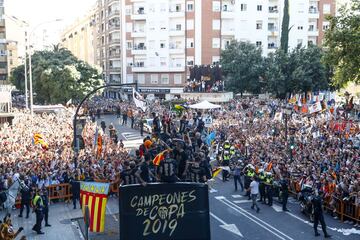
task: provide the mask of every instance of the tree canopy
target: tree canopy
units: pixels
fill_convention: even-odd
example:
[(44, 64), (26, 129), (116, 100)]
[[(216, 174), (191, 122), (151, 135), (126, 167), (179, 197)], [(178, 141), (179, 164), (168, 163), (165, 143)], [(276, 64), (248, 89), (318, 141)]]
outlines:
[(329, 16), (330, 28), (326, 31), (324, 44), (327, 49), (324, 61), (334, 68), (334, 74), (333, 81), (335, 85), (342, 87), (348, 82), (352, 81), (356, 83), (360, 83), (360, 13), (360, 0), (352, 0), (349, 6), (342, 7), (339, 11), (339, 15), (333, 16)]
[[(78, 59), (68, 50), (55, 45), (52, 50), (36, 51), (32, 56), (33, 87), (35, 94), (35, 101), (41, 104), (49, 104), (66, 103), (69, 99), (77, 100), (81, 99), (89, 92), (95, 88), (104, 84), (99, 71), (99, 70)], [(24, 65), (20, 65), (12, 71), (10, 79), (13, 84), (20, 90), (24, 91), (25, 76), (24, 75)]]
[(226, 88), (237, 93), (243, 93), (246, 91), (255, 93), (259, 93), (261, 89), (261, 76), (263, 73), (263, 62), (262, 51), (260, 47), (257, 47), (253, 44), (245, 42), (232, 41), (230, 45), (222, 52), (221, 57), (222, 72), (226, 80), (225, 84)]

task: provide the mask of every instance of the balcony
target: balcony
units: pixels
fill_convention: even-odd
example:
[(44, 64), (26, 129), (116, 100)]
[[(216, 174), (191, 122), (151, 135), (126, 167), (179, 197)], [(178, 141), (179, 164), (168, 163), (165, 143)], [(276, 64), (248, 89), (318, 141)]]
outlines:
[(131, 32), (131, 36), (132, 38), (139, 37), (146, 37), (146, 35), (144, 29), (140, 30), (133, 30), (133, 32)]
[(121, 54), (119, 53), (111, 53), (113, 54), (109, 54), (109, 59), (117, 59), (121, 58)]
[(138, 8), (140, 9), (134, 10), (134, 12), (131, 16), (131, 20), (146, 20), (146, 14), (143, 8)]
[(176, 11), (177, 10), (169, 10), (169, 17), (172, 18), (178, 18), (185, 17), (185, 12), (180, 10)]
[(108, 30), (111, 31), (120, 31), (120, 25), (109, 25)]
[(171, 54), (184, 54), (185, 52), (184, 48), (176, 47), (171, 47), (170, 45), (169, 52)]
[(121, 72), (121, 67), (115, 67), (109, 66), (109, 71), (112, 72)]
[(169, 36), (183, 36), (185, 35), (185, 31), (184, 30), (170, 29), (169, 34)]
[(277, 49), (278, 47), (276, 43), (268, 43), (268, 49)]
[(131, 54), (136, 55), (145, 55), (147, 53), (146, 50), (146, 46), (134, 46), (134, 47), (131, 52)]
[(268, 35), (274, 36), (278, 36), (279, 32), (278, 27), (268, 27)]
[(174, 66), (174, 65), (162, 67), (158, 66), (146, 67), (145, 65), (141, 66), (136, 66), (135, 64), (132, 68), (132, 72), (184, 72), (185, 70), (185, 66)]
[(315, 18), (315, 19), (319, 18), (319, 11), (315, 8), (309, 8), (309, 18)]
[(231, 29), (222, 29), (221, 31), (221, 35), (225, 35), (230, 36), (228, 35), (232, 36), (235, 35), (235, 29), (233, 28), (229, 28)]
[(108, 13), (108, 17), (110, 18), (114, 16), (120, 16), (120, 11), (118, 10), (114, 10)]
[(308, 36), (310, 37), (314, 37), (319, 36), (319, 32), (318, 29), (309, 29), (308, 32)]
[(120, 42), (120, 39), (110, 39), (109, 42), (109, 44), (120, 44), (121, 40)]
[(269, 7), (269, 18), (278, 18), (279, 16), (279, 12), (277, 8), (277, 6), (273, 6)]
[(232, 10), (226, 9), (227, 10), (222, 9), (224, 10), (221, 12), (221, 18), (226, 19), (233, 19), (234, 17), (234, 12)]

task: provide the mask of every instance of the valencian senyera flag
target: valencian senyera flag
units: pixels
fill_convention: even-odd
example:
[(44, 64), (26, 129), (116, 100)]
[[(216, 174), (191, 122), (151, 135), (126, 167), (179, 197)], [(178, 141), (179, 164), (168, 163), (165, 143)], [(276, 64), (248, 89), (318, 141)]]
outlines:
[(48, 143), (45, 142), (43, 136), (41, 134), (37, 133), (36, 132), (33, 136), (33, 139), (32, 140), (34, 145), (36, 145), (40, 144), (43, 149), (46, 150), (48, 149)]
[(85, 217), (85, 207), (88, 206), (89, 210), (89, 227), (91, 232), (103, 232), (105, 227), (105, 218), (107, 199), (110, 183), (86, 182), (80, 182), (80, 198), (82, 209), (83, 214)]

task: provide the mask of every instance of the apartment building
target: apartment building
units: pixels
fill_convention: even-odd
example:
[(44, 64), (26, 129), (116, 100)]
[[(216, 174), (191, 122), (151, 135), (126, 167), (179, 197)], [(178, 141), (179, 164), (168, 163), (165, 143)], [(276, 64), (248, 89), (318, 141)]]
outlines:
[[(261, 47), (264, 55), (274, 52), (279, 48), (284, 4), (284, 0), (133, 0), (124, 0), (121, 7), (122, 13), (122, 68), (123, 82), (131, 82), (138, 81), (141, 91), (145, 93), (165, 94), (181, 92), (188, 77), (188, 67), (195, 65), (212, 64), (219, 62), (221, 53), (232, 40), (248, 41)], [(315, 44), (321, 44), (325, 30), (330, 26), (325, 17), (329, 14), (335, 14), (335, 0), (302, 0), (298, 1), (290, 1), (290, 20), (289, 47), (293, 48), (299, 45), (306, 46), (310, 43)]]
[(5, 19), (4, 4), (4, 0), (0, 0), (0, 84), (6, 84), (7, 82), (8, 77), (7, 76), (8, 71), (7, 62), (7, 45), (6, 36)]
[(95, 25), (96, 9), (92, 9), (92, 10), (88, 12), (86, 16), (77, 20), (72, 25), (68, 27), (62, 32), (61, 39), (61, 43), (62, 47), (66, 48), (72, 52), (76, 57), (90, 64), (91, 65), (95, 65), (95, 51), (94, 38), (96, 38), (96, 30)]
[(12, 70), (18, 66), (20, 65), (19, 57), (18, 52), (18, 42), (16, 41), (8, 40), (7, 43), (7, 52), (8, 70), (8, 74), (10, 75)]

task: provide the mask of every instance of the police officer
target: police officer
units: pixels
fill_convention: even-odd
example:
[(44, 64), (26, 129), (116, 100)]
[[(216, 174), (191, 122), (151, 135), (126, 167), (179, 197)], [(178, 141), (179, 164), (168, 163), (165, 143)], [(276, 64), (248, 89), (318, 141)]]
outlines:
[(273, 179), (272, 174), (271, 172), (267, 172), (266, 175), (265, 182), (265, 186), (266, 198), (268, 199), (268, 203), (266, 203), (270, 206), (272, 206), (273, 202)]
[[(246, 167), (245, 182), (245, 189), (249, 189), (251, 181), (253, 180), (251, 180), (255, 175), (255, 169), (253, 165), (252, 164), (248, 164)], [(250, 193), (251, 192), (247, 191), (245, 196), (248, 196), (248, 200), (250, 200), (251, 199), (250, 194)]]
[(319, 222), (321, 223), (322, 229), (324, 233), (324, 237), (326, 238), (330, 238), (332, 236), (327, 233), (326, 226), (324, 219), (322, 207), (323, 203), (322, 202), (323, 192), (321, 191), (319, 191), (317, 196), (316, 196), (312, 199), (314, 214), (314, 226), (315, 236), (320, 236), (317, 229)]
[(49, 201), (47, 191), (46, 189), (43, 189), (41, 193), (41, 197), (43, 204), (43, 209), (45, 224), (46, 227), (51, 227), (51, 226), (48, 222), (49, 205)]
[(164, 160), (160, 162), (160, 164), (158, 168), (158, 178), (163, 182), (173, 183), (179, 180), (176, 174), (178, 171), (178, 166), (177, 161), (173, 158), (172, 154), (166, 153), (164, 153), (165, 157), (164, 155), (165, 159)]
[(21, 204), (20, 213), (18, 216), (18, 217), (22, 217), (23, 209), (24, 211), (24, 206), (26, 206), (26, 218), (29, 218), (30, 209), (31, 195), (31, 187), (30, 189), (28, 180), (25, 180), (24, 184), (26, 185), (20, 190), (21, 194)]
[[(223, 154), (223, 158), (222, 165), (223, 166), (228, 168), (230, 165), (230, 157), (231, 159), (230, 152), (226, 150), (225, 150)], [(224, 182), (227, 181), (228, 181), (229, 175), (229, 171), (225, 169), (223, 169), (222, 173), (222, 177)]]
[(263, 169), (260, 169), (259, 172), (259, 177), (258, 175), (259, 183), (259, 187), (260, 199), (257, 201), (260, 202), (265, 203), (265, 179), (266, 177)]
[(224, 143), (223, 147), (224, 151), (226, 151), (230, 152), (231, 146), (230, 142), (228, 141), (230, 140), (226, 140)]
[(34, 196), (33, 203), (34, 211), (36, 215), (36, 224), (33, 226), (32, 230), (36, 232), (38, 234), (43, 234), (45, 233), (41, 231), (41, 225), (43, 218), (44, 214), (43, 213), (43, 207), (44, 209), (43, 201), (40, 195), (40, 190), (38, 189), (36, 189), (35, 198)]
[(141, 115), (140, 124), (139, 122), (140, 128), (140, 135), (143, 136), (144, 130), (144, 117), (145, 116)]
[(78, 178), (78, 174), (77, 174), (70, 176), (70, 180), (72, 195), (73, 209), (76, 209), (76, 201), (78, 200), (80, 203), (80, 183)]

